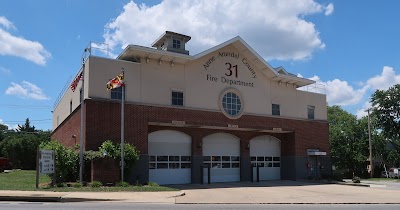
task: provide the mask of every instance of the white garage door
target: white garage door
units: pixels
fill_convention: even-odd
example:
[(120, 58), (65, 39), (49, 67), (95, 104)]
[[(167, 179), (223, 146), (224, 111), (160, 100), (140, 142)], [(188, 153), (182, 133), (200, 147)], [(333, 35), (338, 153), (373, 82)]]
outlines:
[[(231, 182), (240, 181), (240, 140), (236, 137), (232, 135), (224, 133), (216, 133), (203, 138), (203, 164), (211, 166), (211, 182)], [(203, 182), (206, 183), (208, 179), (207, 169), (205, 168), (203, 171)]]
[(280, 140), (274, 137), (270, 136), (260, 136), (250, 140), (250, 151), (251, 161), (253, 168), (253, 178), (255, 181), (257, 176), (256, 171), (256, 167), (258, 164), (260, 174), (259, 176), (260, 180), (280, 180), (280, 169), (281, 163), (280, 159), (281, 149), (281, 145)]
[(191, 183), (191, 137), (181, 132), (170, 130), (163, 130), (150, 133), (148, 137), (149, 165), (149, 181), (158, 183), (159, 184), (184, 184)]

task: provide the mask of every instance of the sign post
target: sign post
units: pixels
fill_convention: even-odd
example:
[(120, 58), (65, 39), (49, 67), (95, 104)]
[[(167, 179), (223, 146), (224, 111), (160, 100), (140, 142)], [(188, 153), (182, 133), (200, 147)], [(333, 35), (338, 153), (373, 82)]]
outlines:
[(54, 150), (40, 150), (38, 147), (37, 153), (36, 180), (36, 189), (38, 189), (39, 181), (39, 174), (53, 174), (53, 180), (52, 184), (54, 187), (55, 181), (56, 183), (55, 178), (56, 178), (55, 173), (55, 154)]

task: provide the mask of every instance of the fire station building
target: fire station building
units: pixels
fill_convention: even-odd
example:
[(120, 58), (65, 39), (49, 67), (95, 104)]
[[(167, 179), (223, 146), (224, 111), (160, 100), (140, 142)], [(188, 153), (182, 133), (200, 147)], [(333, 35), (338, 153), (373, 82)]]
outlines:
[(327, 120), (326, 95), (302, 90), (315, 82), (289, 73), (282, 67), (273, 68), (240, 37), (236, 37), (212, 48), (196, 55), (190, 55), (184, 45), (192, 38), (185, 35), (167, 31), (152, 44), (152, 48), (130, 44), (117, 58), (113, 59), (91, 55), (85, 60), (84, 71), (84, 90), (82, 95), (82, 82), (78, 83), (74, 92), (69, 88), (65, 92), (53, 111), (53, 138), (68, 146), (72, 146), (80, 141), (80, 103), (84, 100), (84, 150), (96, 150), (106, 139), (119, 143), (121, 136), (121, 88), (106, 90), (106, 83), (124, 70), (125, 74), (125, 105), (124, 118), (125, 142), (132, 144), (140, 151), (140, 158), (128, 177), (129, 182), (155, 182), (162, 184), (202, 183), (208, 180), (208, 166), (210, 170), (210, 182), (226, 182), (249, 181), (256, 176), (255, 166), (259, 166), (259, 180), (301, 179), (331, 173), (331, 164), (329, 156), (329, 126)]

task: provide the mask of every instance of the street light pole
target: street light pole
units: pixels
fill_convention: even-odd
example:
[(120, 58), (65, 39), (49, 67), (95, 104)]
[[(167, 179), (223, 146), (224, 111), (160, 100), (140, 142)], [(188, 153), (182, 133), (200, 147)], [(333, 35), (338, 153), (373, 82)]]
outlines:
[(373, 176), (373, 169), (372, 152), (372, 147), (371, 136), (370, 119), (370, 109), (367, 109), (368, 115), (368, 125), (369, 141), (369, 152), (370, 168), (370, 178), (374, 177)]

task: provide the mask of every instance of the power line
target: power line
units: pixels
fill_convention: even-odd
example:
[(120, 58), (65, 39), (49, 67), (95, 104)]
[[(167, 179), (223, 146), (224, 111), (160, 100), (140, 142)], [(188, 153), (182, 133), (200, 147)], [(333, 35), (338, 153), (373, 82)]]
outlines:
[[(47, 121), (52, 121), (52, 119), (45, 119), (33, 120), (29, 119), (30, 124), (31, 123), (34, 122), (38, 123)], [(26, 121), (27, 120), (15, 121), (4, 121), (4, 120), (0, 122), (1, 123), (25, 123)]]
[(51, 106), (47, 106), (33, 105), (26, 105), (10, 104), (0, 104), (0, 107), (5, 108), (20, 108), (25, 109), (23, 108), (32, 109), (51, 109)]

